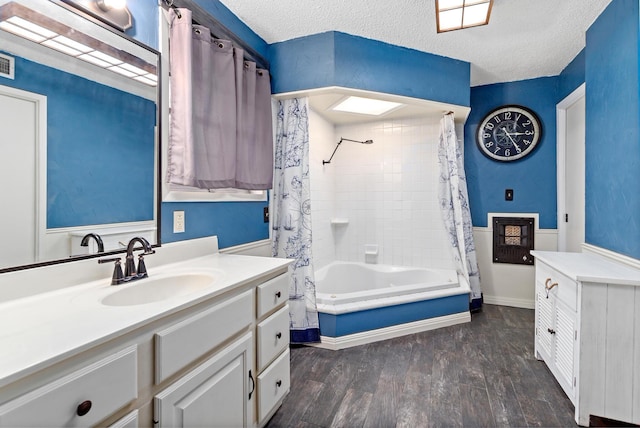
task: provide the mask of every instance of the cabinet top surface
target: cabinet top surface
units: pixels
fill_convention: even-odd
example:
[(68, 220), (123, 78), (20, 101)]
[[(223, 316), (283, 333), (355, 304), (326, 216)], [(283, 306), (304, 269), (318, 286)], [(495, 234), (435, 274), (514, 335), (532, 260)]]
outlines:
[(135, 287), (144, 283), (145, 279), (119, 286), (110, 286), (110, 278), (11, 301), (0, 304), (0, 388), (50, 365), (130, 332), (144, 325), (241, 287), (270, 274), (285, 272), (290, 260), (272, 258), (221, 254), (214, 254), (153, 268), (148, 266), (149, 277), (160, 276), (176, 271), (210, 270), (217, 278), (209, 287), (151, 303), (126, 306), (106, 306), (100, 302), (106, 296), (127, 287)]
[(539, 263), (541, 262), (557, 270), (575, 281), (609, 284), (616, 284), (634, 286), (640, 286), (640, 270), (625, 265), (621, 263), (617, 263), (599, 255), (590, 253), (579, 253), (563, 252), (541, 251), (536, 250), (531, 252)]

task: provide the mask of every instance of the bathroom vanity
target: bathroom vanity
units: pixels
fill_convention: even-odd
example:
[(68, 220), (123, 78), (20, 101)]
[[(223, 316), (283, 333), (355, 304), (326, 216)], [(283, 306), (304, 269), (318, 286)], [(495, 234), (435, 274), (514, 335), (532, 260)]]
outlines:
[[(95, 260), (28, 270), (21, 278), (28, 282), (39, 276), (43, 282), (76, 264), (78, 269), (102, 269), (103, 278), (8, 300), (0, 304), (0, 426), (101, 426), (124, 427), (149, 426), (263, 426), (277, 409), (289, 390), (289, 367), (288, 260), (217, 253), (216, 237), (197, 240), (207, 256), (191, 250), (187, 241), (157, 248), (158, 254), (146, 258), (149, 278), (118, 286), (110, 286), (110, 278)], [(20, 281), (20, 272), (13, 272), (13, 280)]]
[(640, 424), (640, 320), (640, 270), (634, 268), (593, 253), (570, 253), (539, 251), (531, 251), (536, 259), (535, 289), (536, 301), (535, 356), (545, 362), (575, 407), (575, 420), (579, 425), (589, 426), (589, 415), (598, 416), (635, 424)]

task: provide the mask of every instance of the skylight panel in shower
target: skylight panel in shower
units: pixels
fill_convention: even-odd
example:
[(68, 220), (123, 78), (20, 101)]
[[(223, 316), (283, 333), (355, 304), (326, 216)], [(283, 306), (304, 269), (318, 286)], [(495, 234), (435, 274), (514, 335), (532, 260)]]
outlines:
[(349, 96), (332, 107), (331, 110), (336, 111), (360, 114), (366, 115), (379, 116), (383, 115), (404, 106), (404, 104), (393, 102), (367, 98), (353, 96)]

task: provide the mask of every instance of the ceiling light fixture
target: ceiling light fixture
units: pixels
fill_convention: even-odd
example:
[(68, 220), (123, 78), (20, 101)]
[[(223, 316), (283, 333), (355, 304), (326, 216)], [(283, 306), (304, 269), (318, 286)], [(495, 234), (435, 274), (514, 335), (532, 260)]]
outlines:
[(380, 116), (402, 107), (404, 106), (404, 104), (393, 102), (367, 98), (353, 96), (349, 96), (330, 108), (331, 110), (343, 112), (361, 114), (365, 115)]
[(440, 33), (488, 24), (493, 3), (493, 0), (436, 0), (436, 12), (437, 32)]
[[(128, 77), (151, 86), (157, 86), (156, 67), (126, 53), (113, 48), (87, 35), (74, 30), (50, 18), (14, 2), (10, 2), (0, 7), (0, 29), (56, 50), (70, 56), (78, 58), (98, 66)], [(101, 51), (106, 51), (111, 54), (107, 54)]]

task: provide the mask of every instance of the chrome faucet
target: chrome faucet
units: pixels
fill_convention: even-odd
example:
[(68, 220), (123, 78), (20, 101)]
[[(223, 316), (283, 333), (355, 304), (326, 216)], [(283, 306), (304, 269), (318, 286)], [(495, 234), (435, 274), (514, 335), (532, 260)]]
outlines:
[[(121, 264), (119, 257), (103, 259), (98, 260), (99, 263), (115, 262), (115, 265), (111, 285), (116, 285), (148, 277), (148, 275), (144, 261), (143, 256), (155, 253), (150, 244), (144, 237), (134, 237), (129, 242), (127, 246), (125, 264), (125, 270), (123, 274)], [(134, 260), (133, 251), (140, 249), (144, 250), (144, 252), (138, 256), (138, 263), (137, 268)], [(140, 243), (143, 247), (134, 248), (136, 243)]]
[(88, 233), (83, 237), (81, 241), (80, 246), (87, 247), (89, 242), (90, 238), (93, 238), (96, 242), (98, 246), (98, 251), (96, 252), (100, 253), (104, 252), (104, 245), (100, 235), (99, 235), (95, 233)]

